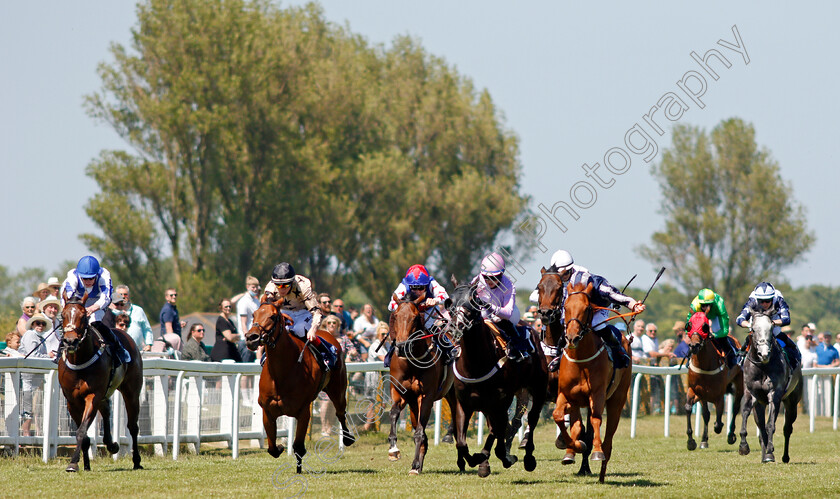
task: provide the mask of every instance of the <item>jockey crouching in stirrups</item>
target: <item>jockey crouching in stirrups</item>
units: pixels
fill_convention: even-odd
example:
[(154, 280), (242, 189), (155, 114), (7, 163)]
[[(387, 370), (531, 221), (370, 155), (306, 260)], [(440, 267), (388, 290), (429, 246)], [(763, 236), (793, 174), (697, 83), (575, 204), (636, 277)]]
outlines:
[(728, 368), (731, 369), (738, 363), (738, 358), (734, 344), (729, 337), (729, 316), (722, 297), (710, 289), (704, 288), (698, 292), (698, 295), (692, 301), (690, 305), (690, 310), (686, 317), (687, 326), (692, 315), (697, 312), (703, 312), (709, 320), (714, 343), (718, 350), (724, 353), (727, 363)]
[[(789, 325), (791, 321), (789, 309), (783, 295), (768, 282), (760, 282), (750, 295), (736, 321), (739, 326), (750, 329), (752, 313), (761, 313), (769, 316), (774, 324), (772, 331), (775, 338), (783, 342), (791, 364), (791, 368), (795, 370), (801, 362), (801, 354), (797, 346), (787, 334), (781, 332), (781, 326)], [(749, 335), (739, 353), (739, 357), (745, 352), (751, 339)]]
[(322, 356), (321, 360), (327, 370), (333, 369), (337, 361), (336, 353), (333, 346), (319, 338), (316, 333), (323, 317), (309, 278), (296, 274), (294, 269), (288, 262), (282, 262), (273, 269), (270, 283), (266, 286), (265, 293), (277, 298), (285, 298), (280, 312), (290, 316), (294, 323), (286, 327), (291, 333), (300, 338), (306, 337)]
[(505, 274), (505, 261), (502, 255), (494, 252), (488, 255), (482, 260), (480, 273), (470, 283), (477, 286), (476, 293), (478, 297), (486, 306), (481, 312), (483, 319), (493, 322), (508, 340), (507, 354), (510, 359), (517, 362), (528, 358), (534, 349), (527, 326), (519, 326), (520, 312), (515, 302), (515, 287), (512, 282)]
[[(404, 278), (394, 291), (387, 308), (392, 314), (388, 324), (393, 338), (394, 331), (393, 314), (399, 304), (394, 298), (401, 300), (409, 293), (414, 300), (425, 292), (426, 299), (420, 310), (424, 313), (424, 328), (433, 335), (433, 340), (443, 353), (445, 365), (450, 363), (456, 358), (452, 354), (454, 347), (451, 341), (444, 335), (442, 326), (444, 321), (448, 322), (449, 316), (448, 311), (438, 305), (445, 302), (449, 297), (445, 289), (430, 275), (425, 266), (417, 264), (412, 266), (408, 269)], [(385, 367), (389, 367), (392, 355), (396, 347), (393, 340), (384, 361)]]

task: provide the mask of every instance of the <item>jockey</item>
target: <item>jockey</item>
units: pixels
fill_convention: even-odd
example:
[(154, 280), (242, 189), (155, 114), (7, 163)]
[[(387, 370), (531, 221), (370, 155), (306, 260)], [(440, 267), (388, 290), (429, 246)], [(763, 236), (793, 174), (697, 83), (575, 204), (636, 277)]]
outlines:
[[(101, 333), (104, 340), (109, 344), (113, 357), (117, 363), (131, 361), (130, 354), (117, 339), (112, 330), (100, 322), (110, 302), (113, 291), (111, 278), (108, 270), (102, 267), (95, 257), (89, 255), (81, 258), (78, 263), (76, 268), (69, 271), (66, 278), (61, 287), (61, 304), (63, 308), (67, 300), (74, 299), (81, 300), (87, 294), (85, 305), (88, 317), (93, 317), (90, 325), (95, 327)], [(98, 322), (101, 327), (94, 326)], [(57, 352), (56, 359), (61, 355)]]
[[(769, 282), (760, 282), (751, 293), (736, 321), (739, 326), (746, 328), (751, 327), (750, 319), (753, 313), (763, 313), (771, 317), (774, 326), (772, 330), (775, 337), (784, 343), (793, 369), (801, 362), (801, 355), (797, 346), (788, 335), (781, 332), (781, 326), (789, 325), (791, 321), (788, 306), (782, 294)], [(749, 337), (740, 351), (744, 352), (749, 341)]]
[(690, 310), (687, 315), (685, 320), (687, 325), (692, 315), (697, 312), (703, 312), (709, 320), (714, 343), (718, 350), (725, 354), (727, 363), (730, 369), (734, 367), (738, 362), (738, 358), (734, 345), (729, 337), (729, 317), (722, 297), (710, 289), (704, 288), (699, 291), (697, 296), (692, 301), (690, 305)]
[[(426, 300), (422, 306), (425, 307), (424, 314), (424, 328), (430, 331), (435, 328), (435, 324), (440, 324), (438, 320), (449, 320), (449, 315), (445, 308), (438, 306), (450, 297), (445, 289), (429, 273), (425, 266), (418, 264), (410, 267), (407, 271), (405, 276), (394, 291), (387, 308), (392, 313), (390, 323), (390, 331), (394, 331), (393, 314), (402, 299), (409, 293), (415, 298), (425, 292)], [(441, 333), (433, 336), (435, 342), (446, 355), (445, 363), (449, 363), (455, 359), (450, 355), (454, 347), (450, 341), (441, 339)], [(390, 363), (390, 358), (396, 348), (393, 341), (385, 359), (386, 368)]]
[(300, 338), (304, 337), (322, 353), (327, 371), (336, 366), (337, 358), (333, 346), (327, 342), (320, 339), (316, 333), (319, 328), (323, 315), (318, 303), (317, 297), (312, 288), (311, 282), (308, 278), (296, 274), (294, 269), (288, 262), (281, 262), (274, 267), (270, 282), (265, 289), (265, 294), (271, 295), (275, 299), (284, 298), (281, 312), (286, 314), (293, 320), (293, 324), (286, 327), (291, 333)]
[[(507, 356), (514, 361), (520, 361), (530, 356), (533, 346), (529, 340), (528, 327), (517, 327), (520, 321), (520, 312), (515, 302), (515, 286), (505, 274), (505, 261), (502, 255), (494, 252), (484, 257), (482, 261), (480, 273), (471, 281), (471, 285), (476, 285), (476, 295), (487, 306), (481, 310), (482, 318), (493, 322), (509, 338)], [(511, 348), (511, 344), (515, 344), (515, 348)]]
[[(586, 268), (575, 264), (572, 255), (567, 251), (562, 249), (555, 252), (551, 258), (549, 270), (559, 273), (564, 285), (570, 282), (592, 282), (595, 293), (591, 301), (592, 305), (607, 308), (623, 305), (636, 313), (640, 313), (645, 310), (645, 305), (628, 296), (621, 293), (603, 277), (592, 273)], [(614, 325), (606, 322), (609, 317), (609, 310), (600, 309), (594, 311), (591, 323), (595, 332), (611, 350), (615, 367), (619, 369), (628, 367), (630, 363), (630, 358), (621, 343), (622, 332)], [(563, 315), (564, 322), (566, 291), (564, 286), (563, 299), (560, 305)], [(538, 290), (534, 290), (529, 298), (533, 302), (538, 302)], [(560, 356), (552, 362), (551, 371), (558, 369)]]

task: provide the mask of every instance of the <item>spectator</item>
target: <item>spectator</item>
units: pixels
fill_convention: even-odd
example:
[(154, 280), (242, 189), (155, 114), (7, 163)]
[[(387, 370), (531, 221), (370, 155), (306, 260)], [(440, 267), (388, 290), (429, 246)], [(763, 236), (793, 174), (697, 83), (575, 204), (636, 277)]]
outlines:
[(320, 293), (317, 297), (318, 303), (324, 317), (331, 315), (338, 315), (331, 310), (331, 305), (332, 301), (328, 293)]
[(536, 314), (538, 310), (536, 306), (532, 304), (528, 309), (523, 315), (523, 319), (528, 325), (533, 327), (533, 325), (536, 319)]
[(836, 336), (834, 346), (834, 347), (840, 354), (840, 334), (839, 332)]
[(389, 325), (383, 321), (380, 321), (377, 326), (377, 331), (376, 338), (370, 345), (367, 361), (384, 361), (386, 357), (389, 347)]
[(230, 300), (226, 299), (222, 299), (219, 304), (220, 313), (216, 320), (215, 329), (215, 342), (210, 355), (211, 360), (219, 362), (223, 360), (232, 360), (236, 362), (242, 362), (237, 346), (240, 339), (235, 323), (231, 320), (232, 312), (232, 305)]
[(807, 336), (812, 335), (813, 332), (807, 323), (802, 325), (800, 333), (797, 337), (796, 342), (800, 352), (804, 352), (807, 348), (806, 341)]
[(380, 320), (374, 315), (374, 311), (371, 304), (365, 304), (362, 308), (362, 313), (359, 317), (355, 319), (353, 328), (354, 332), (361, 334), (361, 337), (365, 338), (368, 343), (374, 339), (376, 334), (376, 327)]
[(348, 311), (351, 321), (351, 323), (354, 323), (356, 319), (357, 319), (359, 315), (358, 310), (354, 307), (349, 307), (349, 313)]
[(60, 299), (59, 294), (61, 288), (61, 284), (58, 278), (54, 276), (52, 276), (48, 279), (47, 284), (50, 289), (50, 295)]
[(631, 350), (632, 358), (634, 363), (639, 363), (646, 357), (642, 342), (642, 338), (644, 335), (644, 329), (645, 325), (644, 321), (639, 319), (634, 322), (631, 341)]
[(186, 322), (181, 320), (179, 314), (176, 303), (178, 294), (176, 288), (167, 288), (165, 292), (165, 299), (166, 301), (161, 309), (159, 316), (160, 322), (160, 332), (161, 336), (168, 335), (172, 335), (176, 336), (180, 339), (182, 328), (186, 326)]
[(665, 340), (660, 344), (659, 349), (660, 358), (664, 357), (671, 358), (675, 357), (674, 352), (675, 348), (675, 344), (676, 344), (674, 339), (669, 338)]
[[(319, 409), (321, 424), (321, 435), (327, 437), (331, 436), (332, 432), (332, 426), (335, 416), (335, 409), (329, 399), (319, 395), (320, 403)], [(322, 329), (330, 333), (340, 342), (341, 338), (341, 321), (339, 317), (335, 315), (327, 315), (321, 323)]]
[(195, 323), (191, 325), (187, 340), (182, 352), (181, 360), (211, 361), (211, 357), (205, 351), (203, 340), (205, 332), (205, 327), (199, 323)]
[(61, 338), (57, 329), (60, 321), (58, 316), (60, 309), (60, 301), (55, 297), (51, 295), (37, 304), (42, 309), (42, 313), (52, 322), (47, 325), (46, 333), (48, 337), (45, 343), (48, 353), (54, 359), (59, 347)]
[(13, 330), (6, 334), (5, 341), (7, 346), (0, 352), (3, 356), (10, 357), (24, 357), (19, 351), (21, 336), (17, 330), (13, 328)]
[(332, 312), (336, 315), (341, 319), (341, 326), (340, 333), (343, 334), (352, 327), (353, 320), (351, 318), (349, 313), (344, 308), (344, 304), (343, 300), (339, 299), (335, 299), (332, 304)]
[(26, 333), (27, 329), (26, 325), (30, 318), (35, 314), (36, 310), (37, 298), (30, 296), (26, 296), (23, 300), (20, 305), (21, 306), (22, 314), (17, 321), (16, 328), (21, 337)]
[[(51, 320), (43, 314), (35, 314), (28, 320), (26, 325), (27, 331), (21, 339), (19, 351), (22, 355), (32, 358), (47, 358), (51, 357), (43, 340)], [(42, 387), (45, 378), (41, 374), (21, 373), (22, 387), (22, 412), (23, 423), (21, 428), (23, 436), (31, 436), (31, 427), (33, 416), (33, 401), (34, 391)]]
[[(803, 327), (803, 341), (801, 345), (798, 345), (800, 349), (802, 368), (808, 368), (815, 367), (817, 358), (816, 353), (816, 343), (813, 336), (809, 331), (811, 331), (810, 327), (807, 328)], [(808, 402), (810, 395), (810, 391), (815, 388), (812, 377), (808, 376), (804, 381), (802, 401), (803, 403), (803, 413), (807, 413), (810, 409)]]
[(244, 338), (251, 326), (253, 319), (253, 314), (260, 305), (259, 298), (260, 284), (258, 279), (253, 276), (247, 276), (245, 281), (246, 291), (242, 297), (236, 304), (238, 330), (240, 339), (237, 345), (242, 362), (254, 362), (256, 358), (256, 353), (247, 349)]
[(689, 357), (690, 351), (690, 336), (685, 333), (681, 337), (681, 341), (675, 348), (673, 352), (675, 357), (684, 358)]
[(675, 357), (673, 351), (666, 353), (661, 353), (659, 349), (659, 342), (657, 336), (658, 329), (655, 323), (650, 322), (645, 327), (645, 336), (642, 337), (643, 348), (647, 357), (652, 359), (652, 364), (659, 365), (660, 359), (663, 358), (671, 358)]
[(149, 351), (153, 342), (153, 333), (146, 314), (144, 310), (141, 306), (132, 303), (130, 296), (130, 290), (128, 286), (123, 283), (115, 287), (115, 292), (121, 295), (125, 300), (126, 306), (122, 309), (127, 313), (130, 318), (128, 329), (128, 334), (134, 341), (140, 351)]
[(38, 301), (42, 301), (48, 296), (50, 295), (50, 288), (48, 284), (44, 282), (38, 283), (38, 285), (33, 295)]
[(182, 348), (182, 343), (181, 338), (173, 333), (165, 333), (153, 341), (150, 351), (154, 353), (165, 353), (170, 358), (177, 360), (181, 358)]
[(115, 321), (115, 325), (114, 329), (121, 331), (128, 334), (128, 328), (130, 327), (131, 319), (128, 314), (123, 314), (116, 317)]
[[(832, 334), (827, 331), (819, 334), (819, 344), (815, 347), (816, 356), (815, 367), (835, 367), (840, 366), (840, 355), (832, 345)], [(818, 407), (818, 413), (824, 416), (831, 416), (832, 382), (832, 376), (823, 376), (818, 379), (817, 390), (823, 395), (818, 400), (820, 407)]]

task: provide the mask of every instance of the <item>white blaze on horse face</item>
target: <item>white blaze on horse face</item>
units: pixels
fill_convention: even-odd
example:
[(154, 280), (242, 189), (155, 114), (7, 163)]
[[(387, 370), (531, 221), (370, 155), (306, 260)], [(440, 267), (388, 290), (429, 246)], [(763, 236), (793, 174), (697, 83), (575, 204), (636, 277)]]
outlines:
[(754, 337), (754, 343), (759, 357), (762, 362), (766, 362), (769, 358), (772, 347), (772, 341), (775, 341), (772, 332), (772, 322), (769, 317), (762, 315), (757, 315), (752, 318), (752, 329)]

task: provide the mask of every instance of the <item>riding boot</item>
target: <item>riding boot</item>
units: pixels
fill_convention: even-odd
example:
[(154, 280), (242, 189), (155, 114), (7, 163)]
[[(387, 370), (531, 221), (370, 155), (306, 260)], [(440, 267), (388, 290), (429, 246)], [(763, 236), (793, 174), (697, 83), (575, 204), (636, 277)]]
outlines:
[(605, 343), (611, 350), (613, 354), (613, 361), (617, 369), (622, 369), (628, 367), (630, 364), (630, 359), (627, 354), (620, 341), (621, 334), (619, 330), (608, 324), (607, 326), (595, 332)]
[(53, 363), (58, 364), (59, 360), (62, 356), (64, 347), (63, 342), (59, 342), (58, 348), (57, 348), (55, 356), (52, 360)]
[(442, 337), (442, 334), (432, 336), (433, 340), (438, 347), (441, 351), (444, 361), (444, 365), (448, 365), (452, 363), (455, 359), (454, 354), (453, 356), (454, 347), (449, 341), (445, 341)]
[[(116, 362), (116, 368), (121, 364), (130, 362), (130, 355), (123, 347), (116, 336), (116, 333), (100, 322), (103, 327), (96, 329), (103, 332), (102, 337), (108, 345), (112, 357)], [(95, 322), (90, 325), (94, 327)]]
[(527, 341), (519, 330), (510, 321), (504, 320), (496, 324), (499, 328), (508, 339), (506, 353), (509, 359), (515, 362), (520, 362), (531, 356), (527, 345)]
[(738, 365), (741, 365), (746, 355), (747, 350), (752, 340), (752, 336), (750, 333), (746, 338), (743, 345), (736, 351), (737, 361)]
[(332, 345), (327, 342), (321, 339), (318, 344), (318, 349), (322, 356), (326, 371), (329, 371), (335, 368), (337, 361), (337, 356)]
[(785, 348), (788, 354), (788, 358), (791, 364), (791, 368), (795, 370), (799, 366), (801, 362), (801, 354), (797, 346), (787, 334), (781, 332), (775, 337), (785, 343)]
[(391, 343), (389, 346), (386, 354), (383, 361), (384, 367), (390, 367), (392, 357), (395, 352), (396, 348), (395, 344)]

